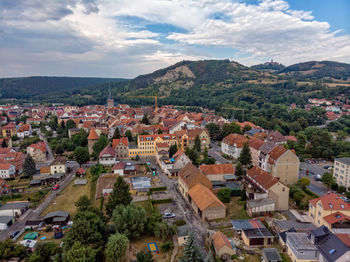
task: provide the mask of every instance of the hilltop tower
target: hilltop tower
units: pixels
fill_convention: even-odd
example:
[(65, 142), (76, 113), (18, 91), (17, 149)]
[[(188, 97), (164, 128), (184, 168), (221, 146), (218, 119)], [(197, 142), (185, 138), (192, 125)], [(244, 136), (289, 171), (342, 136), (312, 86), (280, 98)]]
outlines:
[(107, 102), (107, 107), (110, 108), (114, 107), (114, 101), (112, 97), (111, 92), (110, 81), (109, 83), (109, 90)]
[(96, 131), (95, 128), (92, 128), (90, 131), (89, 135), (87, 139), (88, 139), (88, 149), (90, 156), (93, 152), (93, 145), (98, 141), (99, 137), (99, 136)]

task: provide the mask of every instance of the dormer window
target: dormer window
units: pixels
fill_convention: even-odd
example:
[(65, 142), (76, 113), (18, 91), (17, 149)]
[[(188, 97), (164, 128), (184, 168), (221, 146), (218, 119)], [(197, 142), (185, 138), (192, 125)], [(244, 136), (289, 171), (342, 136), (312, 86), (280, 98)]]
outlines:
[(335, 218), (339, 219), (340, 217), (341, 219), (341, 215), (337, 214), (336, 213)]
[(344, 205), (342, 204), (340, 205), (342, 209), (344, 209)]
[(333, 207), (331, 203), (329, 203), (329, 206), (332, 210)]

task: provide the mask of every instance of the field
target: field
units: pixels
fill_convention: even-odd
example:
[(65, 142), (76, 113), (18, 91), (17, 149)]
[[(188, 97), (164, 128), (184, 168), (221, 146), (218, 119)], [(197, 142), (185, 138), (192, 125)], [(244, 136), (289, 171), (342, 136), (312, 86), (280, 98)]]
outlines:
[(74, 204), (79, 198), (81, 196), (85, 195), (89, 197), (90, 197), (91, 187), (92, 182), (91, 181), (91, 175), (87, 174), (85, 178), (89, 181), (86, 185), (74, 185), (74, 180), (58, 195), (54, 201), (41, 215), (45, 215), (50, 212), (55, 211), (61, 211), (63, 210), (68, 212), (72, 215), (76, 212), (76, 208)]

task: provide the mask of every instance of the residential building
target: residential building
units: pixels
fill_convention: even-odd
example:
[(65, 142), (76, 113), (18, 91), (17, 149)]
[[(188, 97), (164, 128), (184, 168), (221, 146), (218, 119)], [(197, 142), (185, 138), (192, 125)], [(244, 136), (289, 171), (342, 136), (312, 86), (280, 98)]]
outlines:
[(310, 236), (309, 237), (318, 250), (319, 256), (319, 261), (336, 262), (345, 262), (350, 261), (350, 251), (349, 247), (345, 245), (342, 241), (325, 226), (322, 226), (310, 232)]
[(43, 162), (41, 161), (46, 161), (47, 151), (47, 146), (45, 142), (39, 142), (35, 144), (33, 144), (27, 147), (27, 154), (28, 154), (32, 157), (34, 161)]
[(203, 184), (205, 186), (211, 190), (212, 188), (212, 184), (208, 178), (197, 168), (191, 163), (189, 163), (179, 172), (178, 179), (178, 185), (180, 193), (181, 193), (186, 200), (189, 200), (188, 195), (188, 191), (194, 186), (199, 183)]
[[(330, 224), (328, 216), (337, 212), (344, 214), (346, 216), (350, 216), (350, 206), (343, 200), (337, 195), (329, 191), (328, 193), (318, 198), (313, 199), (309, 201), (309, 209), (308, 214), (314, 224), (318, 226), (326, 225)], [(326, 221), (324, 220), (326, 217)]]
[(16, 124), (13, 122), (10, 123), (2, 127), (2, 136), (5, 138), (11, 138), (11, 137), (16, 135), (17, 134), (16, 129)]
[(239, 157), (243, 147), (244, 143), (248, 142), (248, 140), (245, 136), (237, 134), (230, 134), (223, 139), (221, 143), (221, 149), (222, 153), (227, 155), (236, 159)]
[(350, 157), (346, 157), (348, 158), (338, 158), (334, 160), (333, 176), (338, 184), (343, 186), (347, 189), (350, 185)]
[(307, 233), (303, 232), (287, 232), (286, 235), (286, 242), (287, 252), (293, 262), (318, 262), (319, 260), (319, 253), (317, 248), (314, 243), (310, 240)]
[[(275, 203), (275, 210), (288, 210), (289, 196), (289, 187), (280, 181), (280, 179), (271, 175), (265, 171), (258, 167), (255, 166), (248, 170), (246, 175), (244, 179), (246, 184), (246, 191), (248, 199), (260, 201), (259, 200), (268, 198), (272, 199)], [(267, 213), (272, 210), (265, 210), (262, 208), (258, 210), (260, 210), (261, 214)]]
[(179, 226), (177, 228), (177, 235), (178, 245), (181, 246), (185, 244), (189, 235), (190, 230), (188, 225), (186, 223), (185, 225)]
[(174, 133), (177, 137), (179, 146), (185, 151), (187, 147), (192, 148), (194, 147), (196, 137), (199, 137), (201, 146), (201, 151), (204, 151), (205, 149), (209, 149), (210, 143), (210, 136), (208, 130), (204, 128), (197, 128), (193, 129), (185, 129), (178, 131)]
[(209, 188), (200, 183), (198, 183), (189, 189), (188, 193), (188, 197), (187, 199), (193, 209), (199, 217), (203, 220), (210, 220), (222, 218), (226, 217), (226, 207), (214, 194)]
[(15, 166), (9, 163), (2, 163), (4, 164), (0, 164), (0, 178), (5, 179), (7, 179), (15, 177), (16, 173), (16, 169)]
[(169, 146), (177, 144), (177, 139), (176, 135), (168, 134), (159, 134), (155, 135), (140, 135), (138, 136), (138, 140), (137, 147), (129, 147), (129, 157), (133, 158), (137, 156), (141, 157), (142, 156), (155, 156), (157, 153), (157, 144), (160, 143), (165, 143), (169, 145)]
[(177, 177), (180, 170), (184, 168), (188, 163), (191, 163), (191, 161), (187, 156), (182, 149), (180, 149), (170, 158), (168, 157), (164, 151), (165, 155), (160, 155), (159, 153), (161, 152), (158, 152), (159, 157), (158, 160), (159, 165), (164, 173), (165, 173), (170, 177)]
[(51, 163), (50, 168), (50, 174), (62, 173), (65, 174), (66, 172), (66, 168), (65, 164), (66, 160), (65, 157), (58, 157)]
[(118, 161), (117, 161), (115, 165), (113, 166), (112, 170), (113, 174), (116, 174), (122, 176), (124, 175), (124, 170), (126, 166), (126, 164), (122, 162)]
[(219, 231), (216, 231), (211, 237), (211, 242), (214, 248), (214, 249), (216, 256), (221, 257), (225, 255), (227, 255), (231, 257), (232, 255), (236, 254), (236, 249), (233, 245), (229, 240), (226, 235)]
[(265, 227), (261, 227), (263, 228), (257, 228), (243, 229), (242, 232), (242, 239), (245, 245), (252, 247), (265, 247), (273, 244), (274, 237), (270, 231)]
[(208, 165), (200, 165), (199, 168), (206, 177), (211, 181), (221, 181), (226, 182), (228, 177), (229, 178), (233, 176), (234, 176), (235, 170), (233, 166), (233, 164), (212, 164)]
[(249, 145), (252, 158), (252, 162), (253, 166), (258, 166), (259, 164), (259, 151), (262, 146), (263, 146), (264, 142), (263, 140), (254, 137), (250, 137), (249, 140)]
[(17, 136), (20, 138), (24, 138), (30, 136), (32, 132), (32, 129), (30, 124), (24, 124), (20, 126), (17, 131)]
[(23, 169), (23, 165), (25, 161), (26, 156), (24, 153), (20, 152), (14, 152), (10, 151), (10, 152), (3, 154), (0, 155), (0, 163), (8, 163), (14, 165), (16, 169), (16, 175), (21, 174)]
[(286, 143), (286, 139), (281, 133), (277, 131), (272, 131), (274, 132), (270, 132), (266, 138), (266, 142), (271, 142), (275, 144), (282, 144)]
[(107, 166), (112, 166), (115, 164), (116, 160), (116, 151), (109, 145), (108, 145), (100, 152), (99, 157), (99, 164), (101, 164)]
[(116, 158), (120, 158), (124, 159), (129, 157), (129, 151), (128, 153), (129, 146), (129, 142), (127, 137), (123, 137), (119, 139), (113, 139), (112, 146), (116, 153)]
[(99, 135), (97, 133), (95, 128), (92, 128), (89, 133), (89, 135), (87, 139), (88, 139), (88, 146), (89, 154), (91, 155), (93, 152), (93, 146), (98, 139), (99, 139)]

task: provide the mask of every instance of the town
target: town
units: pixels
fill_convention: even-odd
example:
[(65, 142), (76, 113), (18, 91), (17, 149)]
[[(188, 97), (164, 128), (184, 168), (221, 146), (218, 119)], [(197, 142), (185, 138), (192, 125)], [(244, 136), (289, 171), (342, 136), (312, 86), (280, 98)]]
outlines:
[[(30, 258), (38, 256), (44, 261), (53, 256), (62, 257), (62, 246), (66, 262), (82, 253), (87, 261), (95, 261), (96, 257), (111, 256), (117, 261), (176, 261), (191, 254), (200, 257), (200, 261), (276, 261), (350, 261), (350, 206), (349, 193), (350, 157), (309, 159), (299, 156), (293, 146), (299, 139), (293, 135), (284, 135), (276, 130), (265, 130), (251, 122), (225, 118), (205, 109), (198, 112), (188, 112), (171, 105), (158, 107), (156, 99), (154, 106), (134, 107), (124, 104), (116, 104), (110, 95), (106, 105), (93, 105), (80, 107), (58, 104), (50, 106), (36, 105), (12, 105), (0, 106), (1, 116), (0, 180), (1, 186), (0, 229), (1, 247), (9, 261), (19, 261), (31, 253)], [(313, 99), (309, 105), (325, 106), (332, 111), (340, 109), (331, 102)], [(347, 100), (343, 106), (342, 116), (350, 113)], [(331, 122), (339, 118), (327, 113)], [(102, 248), (109, 234), (105, 254)]]

